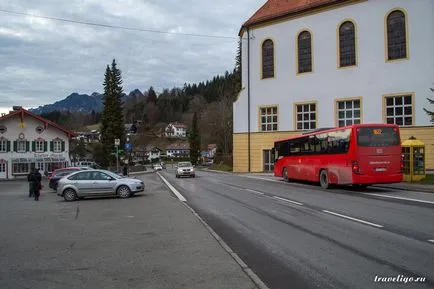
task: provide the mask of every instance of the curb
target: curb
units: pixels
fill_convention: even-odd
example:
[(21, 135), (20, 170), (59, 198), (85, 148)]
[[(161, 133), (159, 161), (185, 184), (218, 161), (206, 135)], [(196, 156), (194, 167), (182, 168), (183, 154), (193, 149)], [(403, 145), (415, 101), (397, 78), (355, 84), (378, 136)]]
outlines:
[[(189, 206), (187, 202), (183, 196), (161, 175), (157, 174), (174, 194), (175, 194), (184, 206), (191, 211), (193, 215), (197, 218), (219, 244), (235, 261), (242, 269), (243, 271), (259, 289), (270, 289), (247, 265), (223, 240), (205, 221), (201, 218), (191, 206)], [(182, 198), (178, 197), (179, 194)]]
[(434, 189), (420, 188), (404, 188), (388, 186), (377, 185), (373, 185), (372, 187), (376, 187), (380, 188), (391, 189), (404, 191), (419, 192), (430, 193), (434, 193)]
[(205, 169), (200, 169), (201, 171), (205, 171), (212, 172), (216, 173), (229, 174), (235, 175), (236, 174), (232, 172), (222, 171), (217, 170)]

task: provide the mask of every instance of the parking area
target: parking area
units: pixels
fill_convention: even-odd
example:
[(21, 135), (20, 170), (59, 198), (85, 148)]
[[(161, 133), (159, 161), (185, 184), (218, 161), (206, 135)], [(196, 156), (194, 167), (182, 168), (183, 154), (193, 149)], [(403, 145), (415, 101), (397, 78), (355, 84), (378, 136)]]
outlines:
[(172, 196), (155, 173), (136, 177), (143, 179), (146, 185), (146, 191), (132, 198), (126, 199), (111, 198), (82, 200), (75, 202), (66, 202), (49, 189), (45, 182), (39, 203), (28, 197), (28, 186), (26, 181), (12, 181), (0, 182), (0, 288), (191, 288), (254, 288), (253, 284), (231, 257), (223, 250), (191, 212)]

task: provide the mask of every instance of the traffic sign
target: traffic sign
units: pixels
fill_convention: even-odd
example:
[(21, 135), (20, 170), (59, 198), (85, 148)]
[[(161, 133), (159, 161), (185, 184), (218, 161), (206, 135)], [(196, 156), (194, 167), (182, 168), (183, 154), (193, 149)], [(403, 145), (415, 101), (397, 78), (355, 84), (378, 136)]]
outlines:
[(127, 143), (125, 144), (125, 148), (127, 151), (131, 151), (132, 145), (131, 143)]
[(120, 139), (115, 139), (115, 146), (119, 146), (120, 144)]

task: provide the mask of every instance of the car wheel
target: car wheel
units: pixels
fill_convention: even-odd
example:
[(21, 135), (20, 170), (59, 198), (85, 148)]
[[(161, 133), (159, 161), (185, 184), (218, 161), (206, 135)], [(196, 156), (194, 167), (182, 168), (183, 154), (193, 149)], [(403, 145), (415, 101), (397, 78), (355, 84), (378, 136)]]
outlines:
[(328, 174), (327, 170), (322, 170), (320, 174), (320, 184), (322, 188), (327, 189), (330, 187), (328, 176)]
[(121, 198), (127, 198), (131, 196), (131, 191), (128, 186), (123, 185), (121, 186), (117, 189), (117, 195)]
[(63, 194), (63, 196), (65, 200), (65, 201), (69, 202), (74, 201), (77, 199), (77, 195), (75, 191), (76, 190), (70, 189), (66, 189)]

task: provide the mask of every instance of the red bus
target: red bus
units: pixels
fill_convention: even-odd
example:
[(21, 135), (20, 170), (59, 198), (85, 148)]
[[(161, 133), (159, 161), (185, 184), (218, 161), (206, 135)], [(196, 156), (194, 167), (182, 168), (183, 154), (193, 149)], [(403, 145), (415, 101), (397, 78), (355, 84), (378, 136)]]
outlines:
[(356, 124), (351, 126), (329, 129), (321, 129), (292, 138), (276, 141), (272, 150), (275, 156), (274, 173), (275, 177), (283, 177), (286, 181), (299, 180), (318, 182), (324, 188), (329, 188), (332, 184), (343, 185), (352, 185), (358, 187), (366, 187), (373, 184), (398, 183), (403, 181), (403, 166), (399, 126), (390, 124)]

